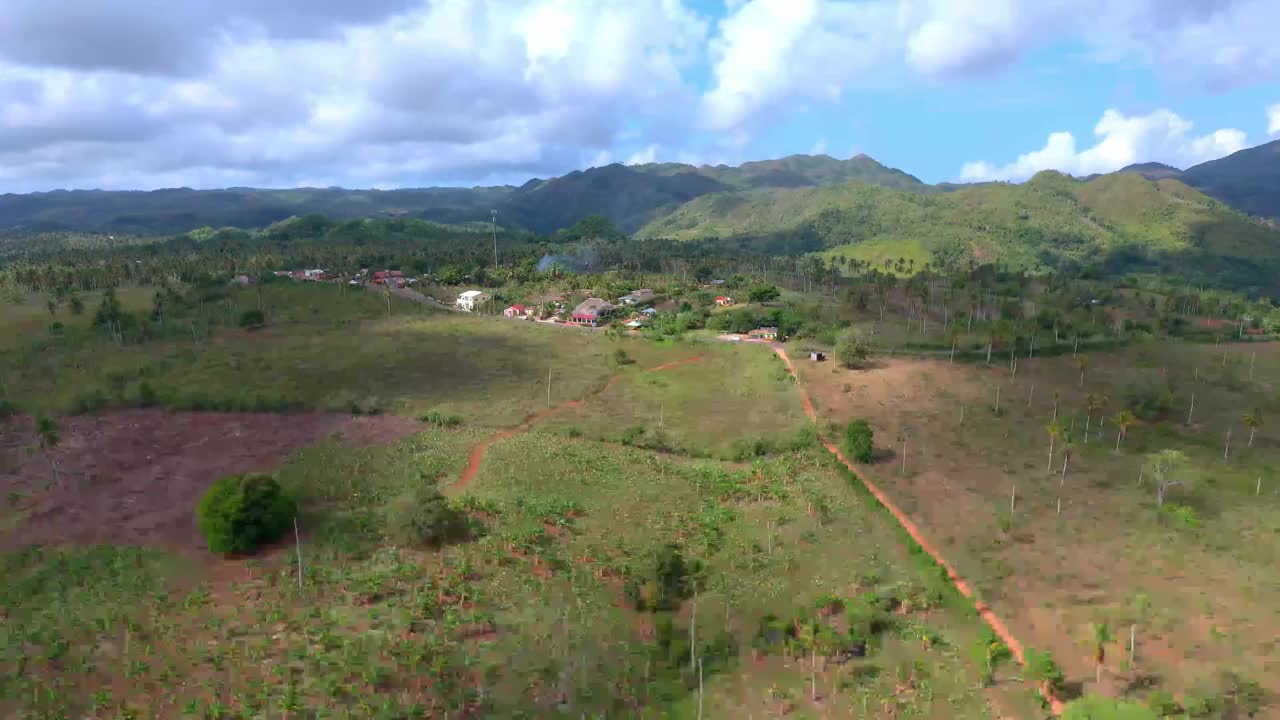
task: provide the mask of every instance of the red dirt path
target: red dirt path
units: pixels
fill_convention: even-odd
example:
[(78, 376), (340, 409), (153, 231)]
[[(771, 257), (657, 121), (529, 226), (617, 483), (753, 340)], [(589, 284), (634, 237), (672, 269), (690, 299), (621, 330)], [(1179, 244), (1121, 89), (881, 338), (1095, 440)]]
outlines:
[[(609, 389), (618, 376), (614, 374), (601, 388), (590, 393), (584, 398), (566, 401), (529, 416), (517, 426), (503, 430), (486, 438), (471, 449), (467, 465), (452, 488), (457, 492), (466, 489), (478, 474), (484, 455), (488, 448), (498, 441), (527, 432), (538, 422), (563, 409), (580, 406), (586, 399), (602, 394)], [(696, 356), (655, 366), (643, 372), (659, 372), (683, 365), (701, 361), (703, 356)]]
[[(945, 570), (952, 583), (961, 594), (972, 601), (977, 612), (1007, 646), (1019, 663), (1025, 665), (1024, 646), (1009, 630), (1007, 626), (992, 610), (989, 606), (974, 597), (970, 586), (924, 536), (918, 526), (874, 483), (867, 479), (866, 474), (847, 458), (835, 443), (825, 438), (821, 438), (823, 445), (856, 475), (882, 506), (886, 508), (915, 541)], [(808, 394), (800, 384), (794, 365), (782, 347), (774, 345), (773, 350), (781, 358), (796, 381), (804, 409), (809, 418), (817, 423), (817, 415)], [(1054, 715), (1061, 715), (1064, 709), (1063, 702), (1043, 688), (1042, 692), (1049, 701)]]

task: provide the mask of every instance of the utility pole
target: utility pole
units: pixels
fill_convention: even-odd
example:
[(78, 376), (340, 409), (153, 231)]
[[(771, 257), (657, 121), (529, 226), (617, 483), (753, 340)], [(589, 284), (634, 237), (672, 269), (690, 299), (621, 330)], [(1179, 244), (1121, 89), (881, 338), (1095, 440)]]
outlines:
[(496, 230), (496, 224), (497, 210), (491, 210), (491, 216), (493, 236), (494, 260), (494, 267), (497, 268), (499, 260), (498, 255), (498, 250)]

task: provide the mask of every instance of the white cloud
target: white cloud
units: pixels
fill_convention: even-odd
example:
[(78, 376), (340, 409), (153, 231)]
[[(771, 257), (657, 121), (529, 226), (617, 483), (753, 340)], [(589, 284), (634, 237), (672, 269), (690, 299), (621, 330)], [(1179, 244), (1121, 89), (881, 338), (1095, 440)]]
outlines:
[(738, 129), (784, 114), (792, 105), (833, 100), (855, 88), (897, 86), (912, 73), (929, 80), (949, 79), (1006, 70), (1035, 48), (1054, 43), (1081, 44), (1096, 61), (1114, 62), (1136, 60), (1147, 64), (1169, 83), (1197, 88), (1222, 89), (1280, 78), (1280, 45), (1274, 42), (1274, 27), (1280, 27), (1280, 2), (1273, 0), (926, 0), (749, 0), (732, 4), (709, 45), (713, 83), (703, 99), (704, 122), (714, 130)]
[[(303, 181), (368, 186), (481, 181), (566, 171), (615, 152), (620, 143), (632, 148), (672, 138), (693, 123), (697, 94), (682, 76), (704, 46), (708, 23), (677, 0), (638, 0), (621, 4), (572, 0), (441, 0), (412, 6), (399, 0), (374, 0), (381, 11), (361, 16), (335, 0), (306, 3), (304, 14), (331, 11), (335, 17), (304, 33), (281, 30), (287, 23), (247, 0), (228, 0), (244, 10), (219, 25), (217, 53), (197, 43), (164, 49), (164, 56), (74, 52), (67, 45), (127, 29), (105, 19), (67, 25), (30, 11), (23, 19), (30, 32), (64, 33), (0, 49), (0, 192), (72, 187), (145, 188), (166, 186), (287, 185)], [(137, 0), (150, 10), (136, 13), (139, 37), (175, 32), (189, 19), (185, 4)], [(50, 0), (53, 7), (78, 0)]]
[(1270, 106), (1267, 110), (1269, 124), (1268, 125), (1268, 134), (1273, 135), (1280, 134), (1280, 103)]
[(1069, 132), (1053, 132), (1043, 148), (1020, 155), (1013, 163), (998, 165), (984, 161), (966, 163), (960, 172), (963, 181), (1022, 180), (1042, 170), (1052, 169), (1075, 175), (1111, 172), (1133, 163), (1155, 161), (1182, 168), (1226, 155), (1246, 147), (1246, 133), (1235, 129), (1221, 129), (1202, 136), (1191, 135), (1193, 124), (1168, 110), (1158, 110), (1146, 115), (1128, 117), (1116, 110), (1108, 109), (1093, 129), (1098, 142), (1088, 148), (1078, 148), (1075, 137)]
[(828, 144), (826, 138), (818, 138), (815, 142), (809, 149), (808, 154), (813, 155), (823, 155), (827, 153), (828, 149)]
[(650, 145), (640, 150), (635, 152), (629, 156), (625, 164), (628, 165), (640, 165), (654, 163), (657, 159), (658, 147), (655, 145)]

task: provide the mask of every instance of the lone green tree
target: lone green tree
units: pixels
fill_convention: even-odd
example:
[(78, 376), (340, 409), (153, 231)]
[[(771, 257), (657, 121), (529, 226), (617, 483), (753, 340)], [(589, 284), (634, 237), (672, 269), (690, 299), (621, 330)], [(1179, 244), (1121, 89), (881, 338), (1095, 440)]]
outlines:
[(1121, 409), (1113, 419), (1118, 428), (1115, 452), (1119, 452), (1121, 443), (1127, 435), (1127, 429), (1137, 422), (1135, 415), (1130, 411), (1126, 409)]
[(296, 514), (296, 506), (292, 498), (284, 492), (274, 477), (263, 474), (247, 474), (221, 478), (212, 485), (197, 507), (198, 524), (210, 550), (219, 553), (248, 553), (283, 536)]
[(1265, 424), (1260, 410), (1256, 408), (1242, 415), (1242, 420), (1245, 425), (1250, 431), (1247, 447), (1251, 448), (1253, 444), (1257, 430)]
[(1056, 442), (1063, 435), (1063, 427), (1056, 419), (1046, 426), (1046, 430), (1049, 437), (1048, 472), (1052, 472), (1054, 452)]
[(850, 369), (858, 369), (864, 367), (870, 356), (870, 345), (857, 330), (850, 328), (839, 335), (835, 349), (836, 357), (841, 364)]
[(37, 419), (35, 428), (39, 447), (47, 456), (55, 483), (59, 481), (59, 474), (55, 459), (52, 452), (60, 444), (61, 438), (59, 428), (54, 420), (46, 416), (41, 415)]
[(1106, 644), (1113, 639), (1109, 628), (1105, 623), (1096, 622), (1089, 625), (1090, 643), (1095, 663), (1095, 681), (1100, 683), (1102, 670), (1106, 655)]
[(1089, 363), (1088, 357), (1083, 355), (1077, 355), (1074, 359), (1074, 363), (1079, 371), (1079, 386), (1083, 387), (1085, 376)]

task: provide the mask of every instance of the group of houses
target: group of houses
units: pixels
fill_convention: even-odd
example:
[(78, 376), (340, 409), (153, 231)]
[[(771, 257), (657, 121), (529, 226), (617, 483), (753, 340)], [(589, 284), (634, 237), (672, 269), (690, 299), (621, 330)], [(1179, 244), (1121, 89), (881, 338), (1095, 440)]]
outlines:
[(316, 281), (330, 280), (334, 277), (322, 269), (316, 268), (315, 269), (289, 270), (274, 271), (274, 276), (279, 277), (288, 278), (297, 280)]

